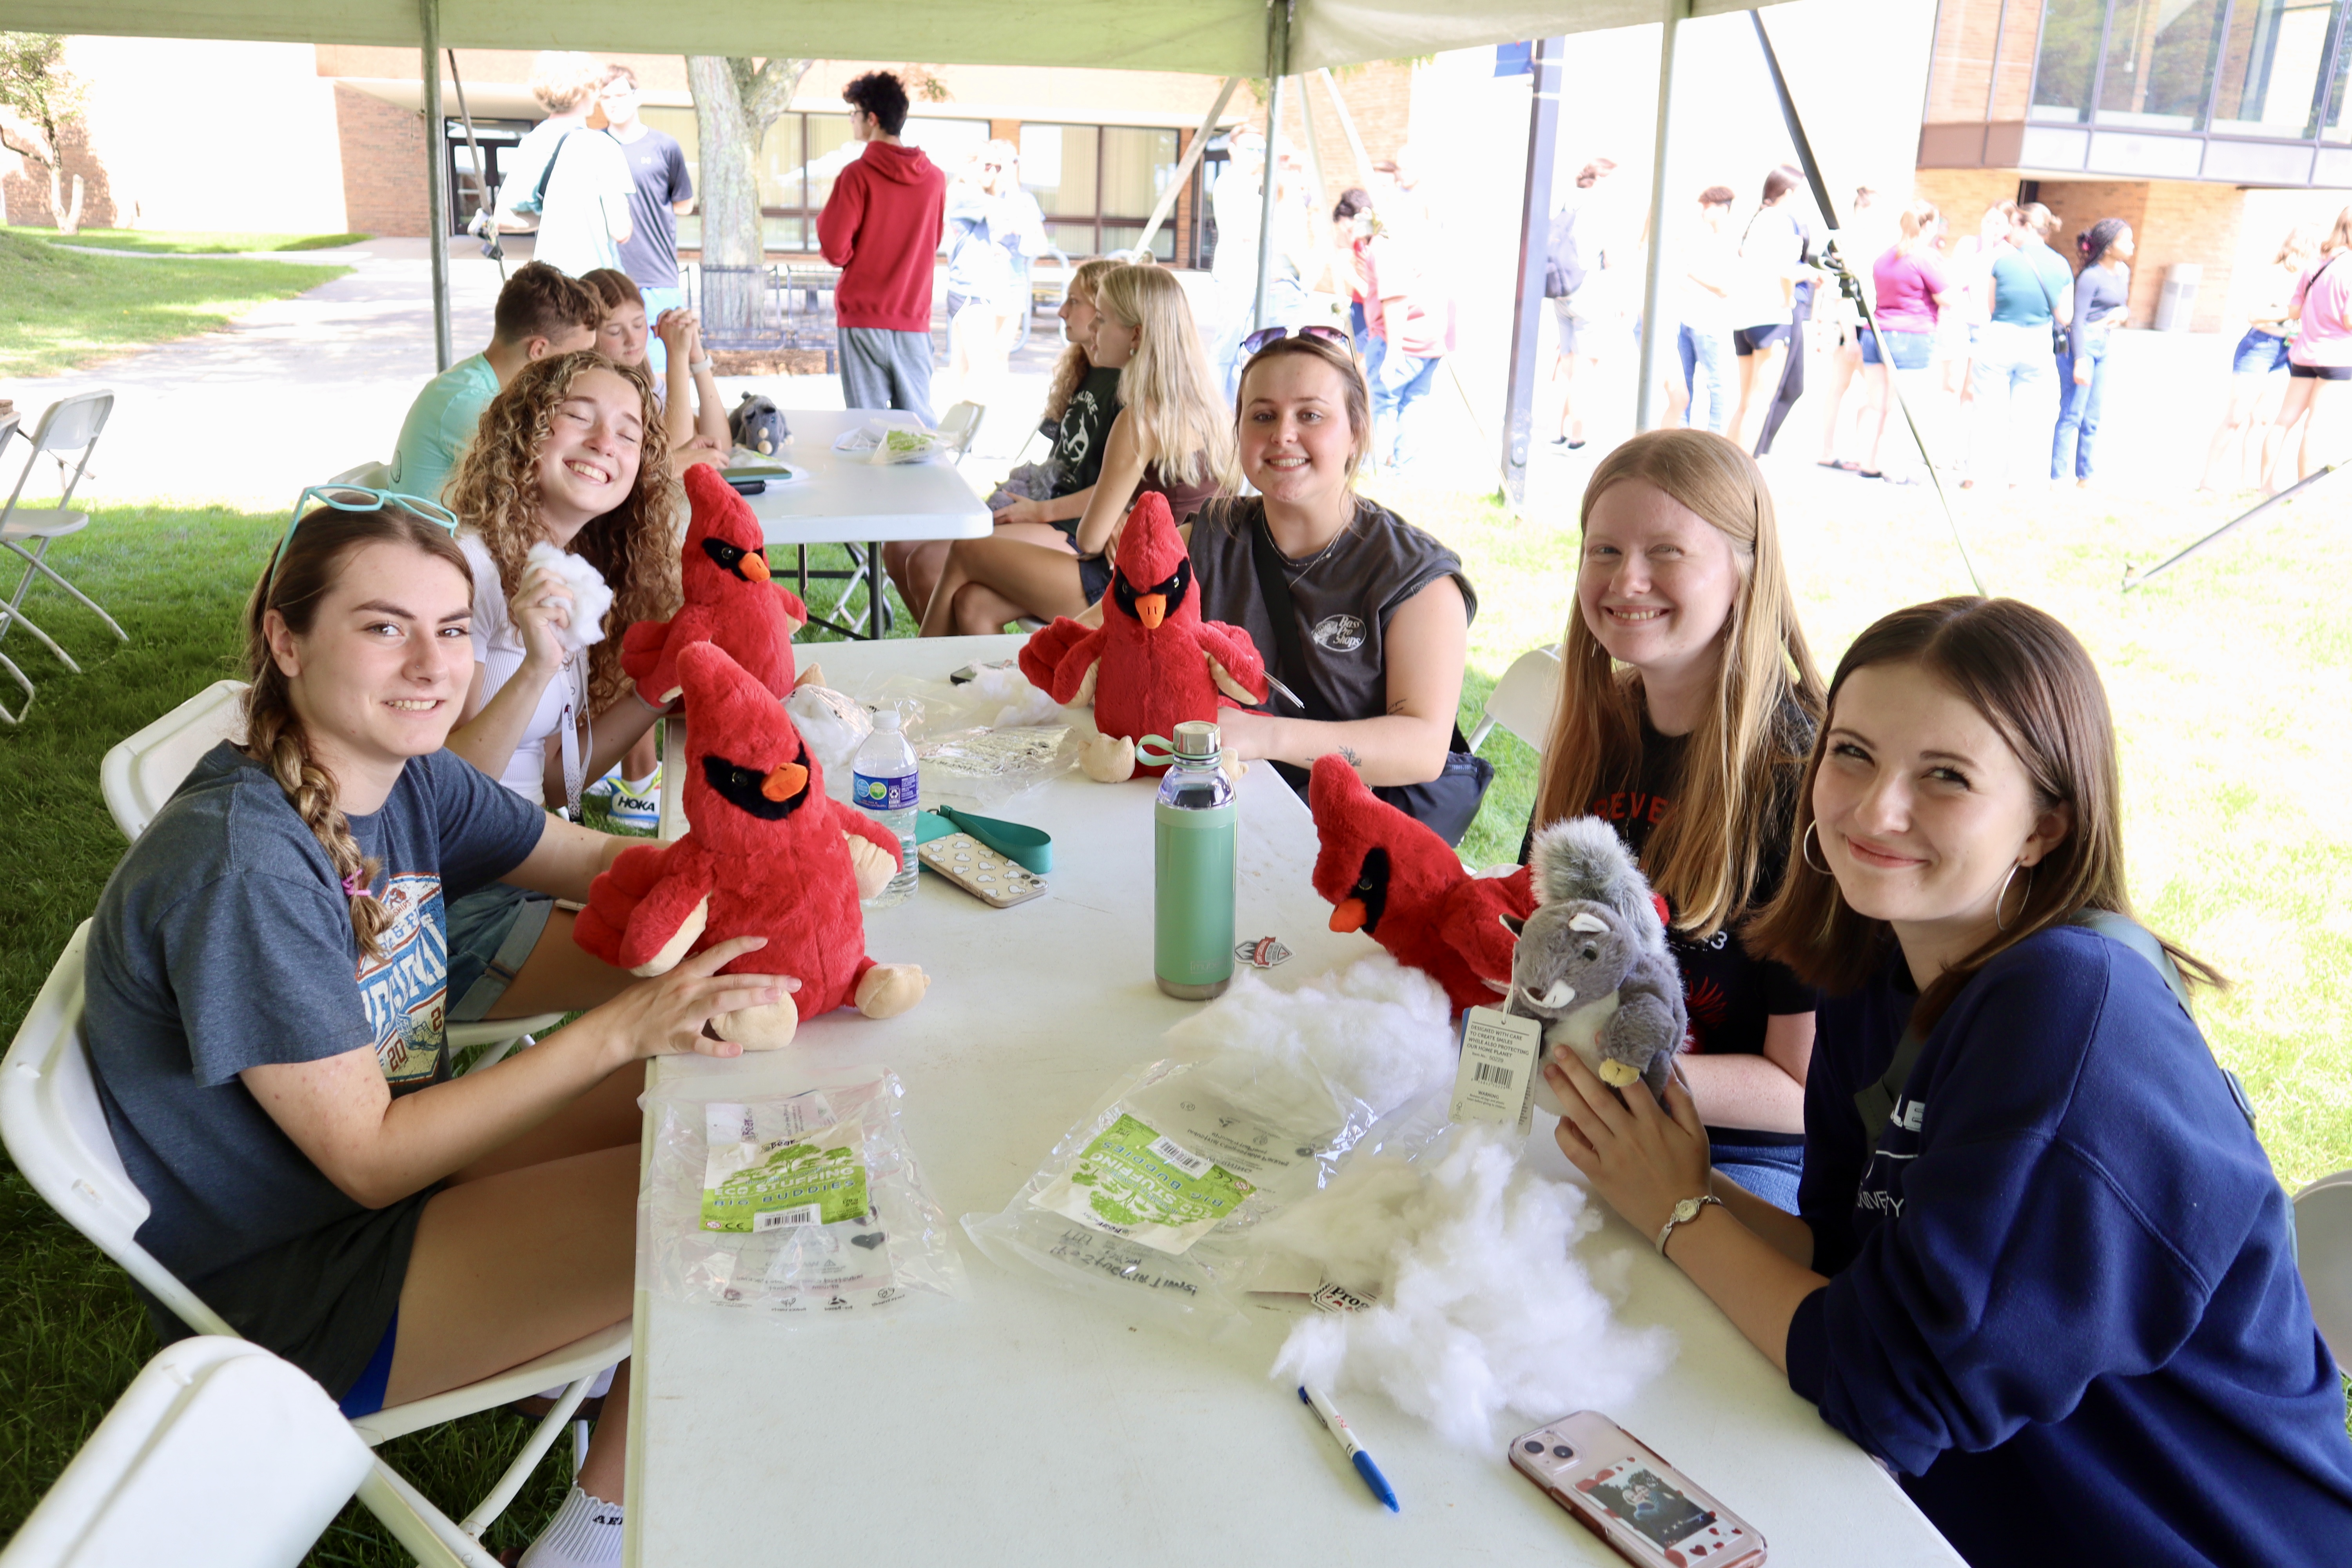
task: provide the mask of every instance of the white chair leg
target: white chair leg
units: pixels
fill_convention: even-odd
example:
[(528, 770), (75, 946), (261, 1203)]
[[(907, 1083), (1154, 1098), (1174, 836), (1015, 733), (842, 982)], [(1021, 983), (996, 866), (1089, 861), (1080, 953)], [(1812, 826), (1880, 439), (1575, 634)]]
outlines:
[(575, 1419), (572, 1425), (573, 1446), (572, 1472), (575, 1478), (583, 1467), (591, 1438), (591, 1425), (583, 1419)]
[(357, 1498), (423, 1568), (499, 1568), (497, 1559), (459, 1531), (443, 1512), (379, 1458), (358, 1489)]
[(82, 674), (80, 667), (44, 629), (15, 606), (0, 607), (0, 638), (4, 638), (8, 629), (21, 624), (61, 663), (72, 673)]
[(485, 1498), (457, 1526), (467, 1536), (476, 1540), (502, 1513), (559, 1436), (562, 1435), (597, 1373), (592, 1373), (572, 1383), (540, 1423), (526, 1445)]
[(1495, 726), (1496, 721), (1482, 710), (1480, 721), (1467, 739), (1467, 749), (1474, 753)]
[(0, 655), (0, 667), (25, 692), (25, 702), (15, 714), (9, 713), (5, 707), (0, 707), (0, 721), (12, 725), (19, 724), (28, 712), (35, 696), (35, 689), (32, 682), (13, 661), (4, 655)]
[[(28, 563), (31, 567), (50, 580), (99, 616), (121, 641), (129, 642), (128, 635), (100, 605), (48, 565), (44, 561), (47, 541), (44, 540), (41, 551), (37, 553), (28, 552), (12, 541), (0, 540), (1, 543)], [(18, 598), (22, 596), (23, 587), (20, 584)]]

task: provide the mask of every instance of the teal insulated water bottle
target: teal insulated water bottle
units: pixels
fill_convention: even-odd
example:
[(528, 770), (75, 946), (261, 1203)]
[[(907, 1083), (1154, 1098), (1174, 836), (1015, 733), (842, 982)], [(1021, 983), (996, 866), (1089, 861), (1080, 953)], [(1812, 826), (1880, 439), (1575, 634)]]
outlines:
[(1175, 726), (1172, 763), (1162, 780), (1155, 807), (1155, 972), (1159, 986), (1168, 995), (1187, 1000), (1208, 1000), (1223, 994), (1234, 970), (1236, 805), (1233, 785), (1218, 768), (1221, 746), (1218, 726), (1208, 721), (1187, 721)]

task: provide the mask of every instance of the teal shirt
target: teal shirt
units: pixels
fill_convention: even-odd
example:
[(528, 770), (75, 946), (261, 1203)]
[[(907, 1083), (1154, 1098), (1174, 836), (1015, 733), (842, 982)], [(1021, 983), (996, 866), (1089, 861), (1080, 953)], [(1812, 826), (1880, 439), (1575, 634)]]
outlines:
[(436, 376), (422, 389), (404, 421), (389, 467), (391, 489), (436, 501), (455, 469), (460, 454), (474, 436), (481, 416), (499, 389), (495, 373), (483, 354), (476, 353)]
[(2037, 244), (2022, 249), (2012, 248), (1996, 259), (1991, 269), (1995, 286), (1991, 321), (2024, 326), (2042, 325), (2053, 321), (2053, 306), (2074, 280), (2074, 273), (2063, 258), (2048, 246)]

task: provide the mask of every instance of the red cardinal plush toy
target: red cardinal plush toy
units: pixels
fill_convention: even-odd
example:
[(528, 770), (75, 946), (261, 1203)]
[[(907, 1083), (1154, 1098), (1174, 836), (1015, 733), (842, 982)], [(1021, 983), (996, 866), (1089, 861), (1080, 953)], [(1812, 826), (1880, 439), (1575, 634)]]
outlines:
[(738, 935), (765, 935), (767, 944), (728, 963), (726, 972), (790, 975), (802, 981), (798, 994), (772, 1005), (733, 1012), (712, 1020), (714, 1032), (754, 1050), (789, 1044), (799, 1021), (852, 1002), (869, 1017), (889, 1017), (915, 1005), (929, 986), (921, 969), (910, 964), (879, 965), (865, 954), (860, 898), (877, 891), (898, 868), (899, 845), (859, 811), (826, 797), (818, 763), (775, 697), (713, 643), (686, 647), (678, 658), (689, 729), (690, 767), (684, 783), (688, 834), (671, 844), (629, 848), (592, 884), (589, 904), (573, 925), (578, 944), (596, 957), (643, 976), (665, 973), (688, 954)]
[(1517, 938), (1499, 916), (1524, 921), (1536, 907), (1528, 867), (1519, 867), (1505, 877), (1473, 877), (1437, 833), (1376, 796), (1345, 760), (1328, 752), (1317, 760), (1310, 775), (1308, 802), (1321, 846), (1312, 878), (1317, 891), (1335, 906), (1330, 923), (1334, 931), (1362, 931), (1403, 963), (1425, 971), (1444, 988), (1455, 1010), (1496, 1004), (1509, 989)]
[(683, 480), (692, 511), (681, 563), (682, 608), (668, 621), (638, 621), (625, 630), (622, 652), (622, 666), (649, 702), (664, 704), (676, 699), (681, 687), (677, 658), (686, 647), (697, 642), (713, 641), (780, 699), (791, 694), (796, 672), (791, 637), (809, 619), (805, 604), (770, 575), (761, 527), (740, 496), (707, 463), (689, 467)]
[(1221, 693), (1236, 705), (1260, 704), (1267, 696), (1263, 661), (1245, 629), (1202, 618), (1194, 591), (1191, 562), (1164, 496), (1146, 491), (1134, 504), (1122, 528), (1099, 630), (1064, 616), (1032, 636), (1018, 658), (1024, 676), (1064, 704), (1092, 702), (1101, 739), (1081, 753), (1081, 764), (1092, 778), (1116, 783), (1136, 773), (1162, 773), (1167, 764), (1136, 764), (1133, 743), (1148, 735), (1172, 737), (1178, 722), (1217, 719)]

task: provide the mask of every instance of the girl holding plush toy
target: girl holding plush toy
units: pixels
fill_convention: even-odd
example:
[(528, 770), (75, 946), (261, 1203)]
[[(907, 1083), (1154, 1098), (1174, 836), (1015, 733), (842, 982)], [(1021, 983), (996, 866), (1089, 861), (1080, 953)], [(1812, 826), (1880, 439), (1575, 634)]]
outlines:
[[(638, 695), (621, 667), (623, 630), (635, 622), (664, 619), (679, 605), (681, 510), (668, 471), (669, 442), (645, 372), (584, 351), (534, 362), (487, 409), (446, 494), (462, 525), (457, 542), (471, 569), (474, 669), (446, 742), (450, 750), (535, 805), (572, 794), (602, 775), (647, 732), (659, 710)], [(451, 1017), (462, 1021), (584, 1007), (618, 993), (629, 977), (592, 960), (570, 940), (571, 916), (517, 888), (493, 881), (451, 906)], [(572, 620), (579, 593), (600, 580), (611, 595), (595, 641), (583, 647)]]
[(1739, 922), (1771, 898), (1782, 877), (1798, 774), (1822, 710), (1822, 684), (1797, 619), (1769, 490), (1754, 461), (1733, 442), (1702, 430), (1659, 430), (1628, 439), (1599, 465), (1584, 490), (1575, 605), (1562, 640), (1562, 688), (1545, 756), (1531, 828), (1589, 814), (1612, 822), (1669, 909), (1668, 942), (1684, 978), (1691, 1047), (1679, 1060), (1714, 1144), (1715, 1164), (1752, 1192), (1792, 1211), (1802, 1165), (1803, 1100), (1816, 999), (1786, 967), (1758, 957), (1739, 935)]
[[(89, 930), (86, 987), (91, 1057), (125, 1168), (152, 1206), (138, 1239), (236, 1330), (309, 1372), (354, 1416), (475, 1382), (626, 1319), (633, 1296), (642, 1059), (667, 1053), (737, 1054), (702, 1031), (714, 1015), (781, 1002), (798, 983), (761, 974), (714, 975), (759, 940), (722, 942), (593, 1009), (530, 1051), (453, 1080), (444, 1047), (447, 899), (494, 878), (577, 900), (626, 843), (556, 819), (442, 749), (478, 668), (467, 631), (476, 607), (468, 563), (442, 517), (392, 502), (356, 511), (321, 508), (298, 519), (247, 607), (247, 743), (223, 743), (201, 761), (110, 879)], [(622, 1366), (573, 1491), (522, 1562), (533, 1568), (618, 1561), (627, 1367)], [(190, 1331), (150, 1303), (162, 1339)]]
[(1118, 266), (1101, 276), (1090, 358), (1097, 367), (1118, 371), (1118, 410), (1101, 443), (1100, 467), (1090, 495), (1076, 521), (1045, 519), (1068, 538), (1049, 543), (1012, 536), (1002, 527), (992, 536), (953, 542), (924, 612), (920, 634), (927, 637), (992, 634), (1021, 616), (1073, 616), (1099, 599), (1110, 584), (1117, 532), (1136, 496), (1144, 489), (1163, 493), (1180, 527), (1215, 492), (1219, 476), (1230, 463), (1231, 437), (1182, 287), (1165, 270), (1149, 264)]
[(2300, 1564), (2339, 1561), (2352, 1532), (2352, 1460), (2343, 1387), (2295, 1268), (2291, 1212), (2239, 1091), (2200, 1036), (2179, 973), (2210, 983), (2210, 971), (2129, 920), (2116, 743), (2098, 672), (2077, 639), (2048, 615), (2014, 601), (1954, 597), (1895, 612), (1862, 634), (1840, 663), (1797, 798), (1798, 864), (1747, 939), (1825, 993), (1807, 1093), (1801, 1218), (1711, 1178), (1706, 1140), (1689, 1093), (1669, 1082), (1663, 1105), (1638, 1083), (1616, 1096), (1573, 1058), (1547, 1069), (1565, 1107), (1559, 1144), (1600, 1194), (1709, 1295), (1827, 1421), (1896, 1471), (1906, 1492), (1970, 1563)]

